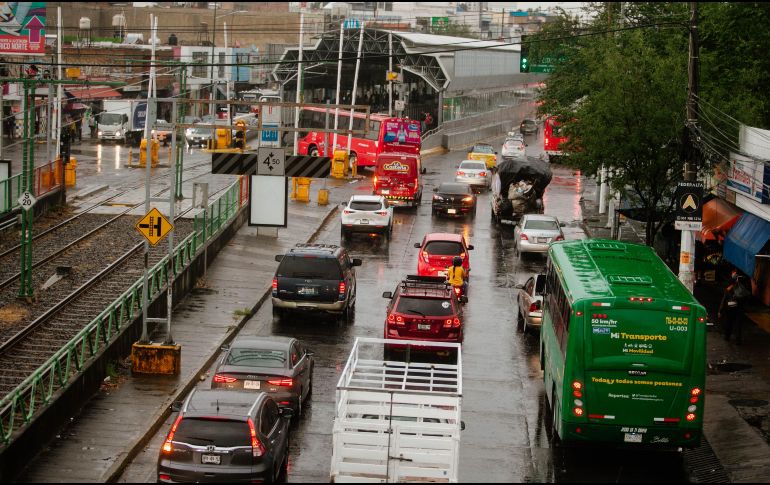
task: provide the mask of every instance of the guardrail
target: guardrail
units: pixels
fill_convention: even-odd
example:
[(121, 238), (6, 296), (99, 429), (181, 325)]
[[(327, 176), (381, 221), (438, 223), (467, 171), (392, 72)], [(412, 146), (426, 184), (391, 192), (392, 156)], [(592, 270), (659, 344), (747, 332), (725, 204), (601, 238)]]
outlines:
[[(90, 359), (94, 358), (142, 312), (143, 277), (128, 289), (15, 389), (0, 401), (0, 439), (5, 445), (9, 444), (14, 433), (31, 421), (38, 409), (48, 404), (56, 392), (69, 384), (70, 380), (85, 368)], [(170, 263), (168, 254), (149, 270), (148, 287), (151, 302), (164, 290), (170, 271), (176, 276), (191, 262), (207, 241), (235, 217), (240, 208), (240, 181), (236, 181), (228, 187), (225, 193), (194, 218), (193, 232), (177, 245)]]
[[(60, 187), (63, 182), (63, 168), (60, 160), (56, 160), (34, 168), (33, 174), (33, 192), (36, 197), (42, 196)], [(13, 210), (19, 206), (18, 200), (24, 190), (22, 182), (22, 174), (20, 173), (7, 179), (0, 180), (0, 215), (4, 214)]]

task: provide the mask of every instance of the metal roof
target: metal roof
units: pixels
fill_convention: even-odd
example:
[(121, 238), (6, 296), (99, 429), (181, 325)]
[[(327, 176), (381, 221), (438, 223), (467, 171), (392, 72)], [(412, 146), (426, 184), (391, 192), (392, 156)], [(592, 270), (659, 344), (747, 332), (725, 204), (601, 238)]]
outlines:
[(447, 51), (453, 52), (458, 49), (480, 49), (499, 50), (515, 52), (520, 52), (520, 44), (508, 44), (495, 41), (490, 41), (450, 36), (398, 31), (386, 31), (384, 32), (390, 32), (393, 36), (401, 39), (406, 42), (407, 51), (409, 51), (409, 47), (445, 47)]

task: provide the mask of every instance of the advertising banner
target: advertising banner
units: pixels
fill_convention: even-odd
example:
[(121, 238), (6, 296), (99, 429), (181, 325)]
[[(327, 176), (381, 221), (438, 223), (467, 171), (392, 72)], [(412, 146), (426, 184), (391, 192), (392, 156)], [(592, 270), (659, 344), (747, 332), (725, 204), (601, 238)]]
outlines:
[(413, 120), (392, 118), (383, 121), (384, 125), (382, 144), (382, 152), (392, 152), (405, 151), (402, 149), (407, 148), (406, 152), (412, 152), (416, 149), (418, 154), (421, 144), (421, 134), (419, 122)]
[(0, 2), (0, 55), (45, 55), (46, 2)]

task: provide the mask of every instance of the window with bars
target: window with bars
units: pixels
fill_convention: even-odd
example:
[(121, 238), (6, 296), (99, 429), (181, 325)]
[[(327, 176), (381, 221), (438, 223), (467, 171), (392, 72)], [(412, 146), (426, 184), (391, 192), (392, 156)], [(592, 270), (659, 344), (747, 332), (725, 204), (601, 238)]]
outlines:
[(208, 59), (208, 53), (199, 51), (192, 53), (192, 62), (194, 63), (192, 73), (192, 77), (209, 77), (209, 73), (208, 66), (206, 66)]

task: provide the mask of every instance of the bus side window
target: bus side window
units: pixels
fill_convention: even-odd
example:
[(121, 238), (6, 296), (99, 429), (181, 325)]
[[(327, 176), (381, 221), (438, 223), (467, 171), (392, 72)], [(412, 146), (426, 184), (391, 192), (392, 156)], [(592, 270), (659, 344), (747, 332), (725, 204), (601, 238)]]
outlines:
[(378, 121), (370, 121), (370, 127), (369, 131), (364, 138), (371, 140), (375, 140), (375, 141), (379, 140), (380, 122)]

